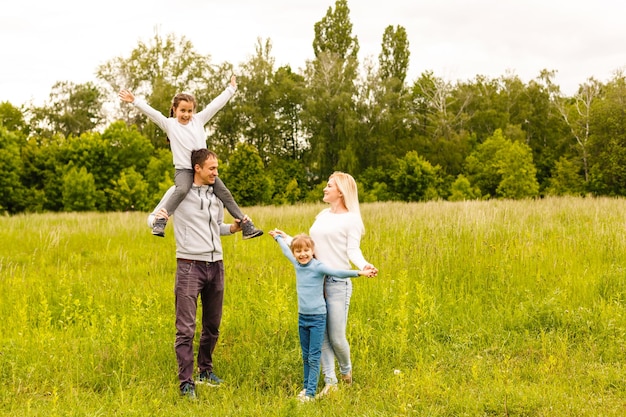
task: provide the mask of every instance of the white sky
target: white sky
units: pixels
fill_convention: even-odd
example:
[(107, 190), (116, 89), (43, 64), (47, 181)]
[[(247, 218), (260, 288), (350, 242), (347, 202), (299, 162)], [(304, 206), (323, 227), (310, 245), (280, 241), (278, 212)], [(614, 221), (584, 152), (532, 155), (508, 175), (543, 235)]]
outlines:
[[(33, 101), (38, 106), (48, 97), (53, 84), (58, 81), (78, 83), (96, 81), (95, 72), (98, 66), (116, 57), (127, 57), (140, 41), (149, 43), (157, 30), (163, 37), (171, 33), (190, 39), (198, 53), (211, 55), (214, 64), (227, 61), (237, 66), (253, 55), (258, 37), (272, 41), (276, 67), (287, 63), (297, 72), (313, 54), (314, 24), (324, 17), (329, 7), (334, 7), (335, 0), (110, 0), (103, 2), (68, 0), (12, 0), (0, 5), (0, 102), (8, 101), (17, 106)], [(616, 71), (626, 68), (626, 2), (618, 0), (406, 0), (347, 0), (354, 33), (359, 39), (361, 63), (365, 57), (378, 58), (384, 28), (401, 24), (407, 31), (411, 56), (408, 81), (413, 82), (424, 71), (432, 70), (435, 75), (449, 81), (468, 80), (480, 75), (496, 78), (509, 73), (517, 74), (525, 83), (537, 77), (542, 69), (557, 70), (556, 82), (565, 94), (573, 94), (578, 86), (592, 76), (602, 82), (610, 80)]]

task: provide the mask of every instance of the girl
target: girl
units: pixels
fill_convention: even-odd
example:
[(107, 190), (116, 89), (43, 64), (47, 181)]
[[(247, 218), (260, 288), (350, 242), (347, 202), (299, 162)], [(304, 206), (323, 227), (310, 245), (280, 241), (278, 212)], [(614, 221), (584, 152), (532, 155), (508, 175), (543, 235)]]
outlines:
[[(236, 91), (236, 78), (233, 74), (229, 86), (202, 111), (195, 113), (196, 103), (195, 99), (191, 94), (181, 93), (174, 96), (170, 113), (170, 118), (166, 117), (143, 101), (139, 100), (128, 90), (122, 89), (118, 95), (122, 101), (132, 104), (162, 129), (167, 135), (172, 152), (175, 169), (175, 191), (165, 204), (166, 214), (171, 215), (187, 194), (193, 182), (193, 171), (190, 160), (191, 152), (196, 149), (206, 148), (206, 137), (204, 126), (230, 99)], [(218, 177), (213, 188), (214, 194), (223, 202), (225, 207), (232, 216), (240, 222), (243, 230), (243, 240), (263, 235), (263, 231), (255, 228), (251, 220), (243, 221), (244, 216), (229, 190)], [(164, 230), (167, 223), (167, 218), (156, 219), (152, 233), (157, 236), (164, 237)]]
[(290, 249), (285, 240), (286, 233), (276, 230), (268, 232), (279, 244), (284, 254), (294, 265), (296, 272), (296, 284), (298, 299), (298, 322), (304, 369), (304, 387), (297, 397), (302, 401), (310, 401), (315, 398), (319, 377), (321, 352), (326, 326), (326, 303), (324, 297), (324, 276), (332, 276), (344, 278), (360, 276), (375, 276), (376, 270), (341, 270), (326, 266), (316, 259), (314, 253), (315, 245), (311, 237), (304, 234), (299, 234), (292, 239)]

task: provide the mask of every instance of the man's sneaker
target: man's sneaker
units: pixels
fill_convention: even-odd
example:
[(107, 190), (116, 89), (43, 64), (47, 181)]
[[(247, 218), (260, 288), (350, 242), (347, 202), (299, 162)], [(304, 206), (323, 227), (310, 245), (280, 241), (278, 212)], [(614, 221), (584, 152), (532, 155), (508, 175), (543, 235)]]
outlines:
[(327, 396), (338, 389), (337, 384), (325, 384), (325, 385), (321, 391), (317, 394), (317, 398), (319, 398)]
[(350, 371), (346, 374), (342, 374), (341, 376), (341, 380), (345, 383), (349, 385), (352, 384), (352, 371)]
[(301, 399), (306, 396), (306, 389), (302, 389), (304, 390), (301, 390), (297, 396), (298, 399)]
[(197, 397), (195, 391), (195, 387), (193, 383), (188, 382), (183, 385), (183, 386), (180, 391), (181, 396), (188, 397), (186, 398), (192, 399), (196, 399)]
[(196, 382), (198, 383), (216, 387), (220, 385), (223, 381), (212, 372), (206, 371), (202, 371), (199, 375), (199, 376)]
[(263, 231), (259, 229), (256, 228), (253, 223), (252, 220), (248, 219), (248, 221), (244, 222), (241, 223), (243, 240), (244, 239), (249, 239), (263, 235)]
[(165, 218), (158, 218), (154, 220), (152, 232), (153, 235), (162, 237), (166, 236), (164, 231), (167, 223), (167, 219)]

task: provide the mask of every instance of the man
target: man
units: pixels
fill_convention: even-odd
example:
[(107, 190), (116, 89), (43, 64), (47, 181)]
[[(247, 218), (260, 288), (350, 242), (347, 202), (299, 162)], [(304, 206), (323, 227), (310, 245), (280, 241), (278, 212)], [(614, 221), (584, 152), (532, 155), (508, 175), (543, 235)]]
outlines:
[[(181, 395), (196, 398), (193, 376), (194, 355), (193, 350), (198, 294), (202, 301), (202, 328), (197, 359), (199, 375), (197, 382), (217, 386), (223, 381), (213, 373), (212, 355), (217, 342), (222, 313), (224, 290), (224, 269), (220, 235), (230, 235), (242, 230), (238, 219), (232, 224), (223, 224), (224, 210), (223, 203), (213, 194), (212, 187), (218, 175), (218, 159), (215, 153), (206, 149), (192, 151), (191, 164), (194, 170), (193, 185), (175, 212), (174, 232), (175, 236), (177, 265), (175, 289), (176, 324), (176, 336), (175, 349), (177, 360)], [(148, 219), (148, 223), (151, 228), (155, 219), (168, 217), (164, 204), (175, 187), (171, 187)], [(248, 221), (248, 217), (244, 217), (244, 222)]]

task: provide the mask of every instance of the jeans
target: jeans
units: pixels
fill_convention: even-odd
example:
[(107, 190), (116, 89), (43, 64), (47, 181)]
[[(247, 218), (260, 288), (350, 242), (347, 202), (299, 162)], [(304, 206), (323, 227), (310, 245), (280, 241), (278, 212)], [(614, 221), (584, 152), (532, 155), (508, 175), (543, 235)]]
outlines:
[(314, 397), (316, 392), (319, 379), (321, 348), (326, 326), (326, 314), (312, 314), (314, 315), (299, 314), (298, 319), (299, 335), (302, 352), (304, 375), (303, 386), (306, 391), (306, 395), (310, 397)]
[(321, 361), (325, 384), (337, 384), (337, 379), (335, 369), (335, 357), (338, 361), (341, 374), (348, 374), (352, 368), (350, 356), (350, 347), (346, 337), (346, 333), (348, 313), (352, 291), (352, 283), (351, 279), (341, 279), (327, 276), (325, 279), (325, 285), (324, 289), (325, 293), (327, 308), (327, 324), (322, 347), (322, 352)]
[(211, 372), (213, 368), (212, 354), (217, 343), (222, 315), (224, 288), (224, 267), (222, 261), (213, 262), (177, 260), (177, 265), (175, 289), (176, 333), (175, 349), (178, 366), (178, 374), (181, 389), (185, 383), (193, 383), (193, 367), (194, 363), (193, 344), (196, 326), (196, 315), (198, 298), (199, 294), (202, 301), (202, 328), (198, 351), (198, 368), (200, 372), (207, 370)]

